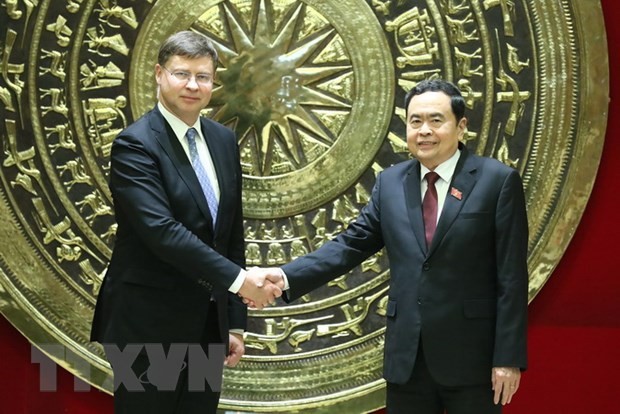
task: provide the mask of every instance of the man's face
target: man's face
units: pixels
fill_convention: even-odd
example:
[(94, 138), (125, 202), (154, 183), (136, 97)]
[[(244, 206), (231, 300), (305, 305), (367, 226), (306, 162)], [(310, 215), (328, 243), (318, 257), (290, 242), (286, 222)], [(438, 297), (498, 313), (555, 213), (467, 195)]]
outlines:
[[(157, 64), (155, 68), (156, 81), (159, 86), (159, 100), (165, 107), (188, 125), (193, 125), (200, 113), (208, 104), (211, 98), (213, 87), (213, 82), (200, 82), (196, 79), (210, 78), (212, 80), (214, 76), (214, 65), (211, 57), (203, 57), (192, 59), (175, 55), (170, 58), (164, 66)], [(183, 80), (173, 75), (182, 72), (190, 75), (188, 80)]]
[(407, 143), (409, 151), (428, 169), (433, 170), (439, 165), (451, 157), (457, 149), (459, 140), (463, 135), (467, 124), (466, 118), (462, 118), (458, 123), (452, 110), (450, 97), (441, 91), (429, 91), (412, 97), (407, 109)]

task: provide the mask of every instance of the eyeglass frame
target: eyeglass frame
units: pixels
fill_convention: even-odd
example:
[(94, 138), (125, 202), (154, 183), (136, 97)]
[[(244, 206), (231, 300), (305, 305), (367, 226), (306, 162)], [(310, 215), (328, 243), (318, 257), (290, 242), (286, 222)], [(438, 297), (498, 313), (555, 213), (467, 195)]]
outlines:
[[(171, 71), (163, 65), (159, 65), (164, 69), (177, 81), (184, 83), (188, 83), (194, 77), (195, 82), (200, 85), (207, 85), (213, 83), (214, 77), (213, 75), (205, 73), (192, 74), (191, 72), (180, 70)], [(199, 77), (206, 77), (206, 80), (200, 80)]]

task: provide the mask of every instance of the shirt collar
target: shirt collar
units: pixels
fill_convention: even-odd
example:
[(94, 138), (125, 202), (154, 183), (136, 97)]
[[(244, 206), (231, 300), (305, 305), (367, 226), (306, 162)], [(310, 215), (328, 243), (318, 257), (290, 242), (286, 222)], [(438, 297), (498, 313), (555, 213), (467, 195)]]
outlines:
[(200, 118), (197, 118), (194, 124), (190, 127), (181, 120), (175, 115), (164, 107), (164, 105), (160, 102), (158, 102), (158, 108), (162, 114), (164, 118), (168, 123), (177, 137), (177, 138), (182, 139), (187, 132), (187, 130), (192, 127), (195, 128), (201, 138), (202, 134), (200, 122)]
[[(436, 167), (434, 171), (438, 174), (441, 179), (448, 183), (450, 183), (460, 156), (461, 152), (458, 147), (454, 154), (447, 160), (442, 163)], [(430, 170), (426, 167), (420, 163), (421, 169), (421, 181), (424, 180), (425, 176)]]

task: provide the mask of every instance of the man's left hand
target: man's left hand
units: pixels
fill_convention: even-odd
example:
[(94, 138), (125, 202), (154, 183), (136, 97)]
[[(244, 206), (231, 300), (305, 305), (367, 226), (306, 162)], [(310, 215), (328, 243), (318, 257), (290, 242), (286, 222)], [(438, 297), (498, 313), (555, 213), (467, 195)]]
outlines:
[(224, 365), (228, 367), (235, 367), (238, 363), (245, 352), (244, 341), (243, 336), (239, 334), (235, 333), (229, 333), (229, 349), (227, 357), (225, 358)]
[(520, 368), (510, 367), (494, 367), (492, 370), (492, 388), (494, 392), (494, 403), (497, 404), (501, 402), (502, 405), (510, 404), (512, 398), (519, 388), (521, 373)]

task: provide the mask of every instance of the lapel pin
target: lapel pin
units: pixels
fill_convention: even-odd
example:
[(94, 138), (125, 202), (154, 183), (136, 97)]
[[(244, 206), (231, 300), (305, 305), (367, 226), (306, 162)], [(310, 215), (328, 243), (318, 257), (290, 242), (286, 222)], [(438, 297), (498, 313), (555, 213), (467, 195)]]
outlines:
[(450, 192), (451, 196), (455, 197), (458, 201), (462, 200), (462, 192), (454, 187), (451, 187)]

